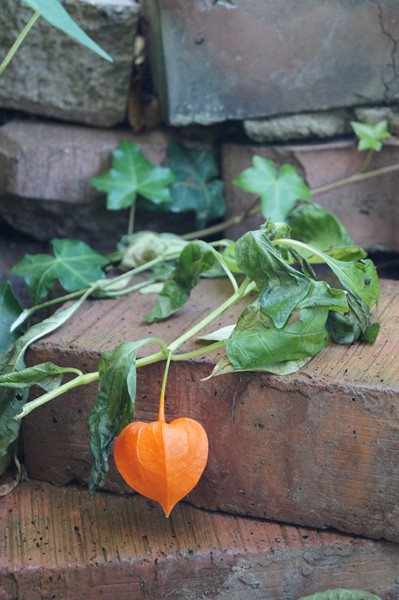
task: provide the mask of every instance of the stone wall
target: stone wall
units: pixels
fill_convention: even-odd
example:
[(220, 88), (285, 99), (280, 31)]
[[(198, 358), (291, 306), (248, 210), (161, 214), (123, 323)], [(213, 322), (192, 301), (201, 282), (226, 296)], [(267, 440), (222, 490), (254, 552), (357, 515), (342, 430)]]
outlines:
[[(65, 0), (64, 5), (82, 28), (114, 58), (112, 65), (39, 19), (0, 80), (0, 184), (0, 215), (12, 225), (42, 240), (61, 235), (95, 241), (102, 230), (112, 246), (124, 229), (125, 215), (105, 212), (104, 197), (88, 185), (88, 178), (108, 167), (111, 149), (122, 139), (136, 140), (154, 161), (162, 162), (168, 139), (179, 137), (191, 143), (211, 142), (222, 161), (229, 215), (245, 206), (245, 198), (230, 185), (233, 164), (243, 169), (249, 153), (273, 154), (275, 145), (285, 144), (285, 156), (294, 160), (298, 141), (306, 146), (318, 142), (318, 149), (301, 155), (329, 157), (318, 162), (317, 178), (311, 162), (305, 160), (308, 182), (330, 183), (339, 172), (349, 174), (359, 168), (350, 120), (374, 122), (387, 118), (392, 134), (399, 130), (399, 80), (397, 71), (399, 28), (399, 9), (395, 0), (361, 3), (348, 0), (333, 2), (277, 0), (146, 0), (140, 4), (135, 0)], [(388, 208), (397, 204), (398, 175), (391, 174), (389, 180), (324, 196), (321, 201), (337, 213), (357, 241), (370, 248), (397, 250), (395, 239), (396, 217)], [(5, 54), (32, 12), (12, 0), (2, 0), (0, 19), (1, 57)], [(396, 160), (396, 147), (378, 157), (379, 167)], [(348, 139), (353, 149), (345, 153), (337, 150), (336, 140)], [(372, 215), (362, 229), (356, 214), (365, 215), (372, 205)], [(137, 51), (144, 38), (146, 62), (137, 61)], [(150, 223), (159, 228), (174, 228), (163, 214), (161, 223)], [(157, 126), (152, 135), (158, 149), (153, 154), (147, 132)], [(357, 207), (365, 193), (367, 206), (353, 210), (354, 193)], [(231, 165), (225, 157), (235, 156)]]

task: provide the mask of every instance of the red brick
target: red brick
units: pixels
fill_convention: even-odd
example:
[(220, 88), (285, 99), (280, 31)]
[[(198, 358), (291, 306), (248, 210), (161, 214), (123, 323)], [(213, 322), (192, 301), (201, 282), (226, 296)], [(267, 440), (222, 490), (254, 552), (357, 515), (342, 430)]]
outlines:
[[(232, 180), (243, 170), (251, 165), (252, 158), (255, 154), (273, 159), (279, 165), (288, 162), (298, 169), (312, 190), (352, 175), (361, 169), (366, 154), (358, 152), (354, 141), (340, 141), (305, 145), (267, 146), (225, 144), (223, 148), (223, 177), (225, 182), (228, 216), (238, 215), (254, 202), (255, 195), (243, 191), (232, 184)], [(397, 191), (399, 183), (399, 170), (391, 173), (334, 189), (314, 196), (314, 200), (318, 202), (334, 213), (343, 223), (356, 243), (367, 249), (399, 251), (398, 237), (396, 233), (399, 223), (399, 205), (397, 201)], [(399, 146), (394, 142), (373, 157), (368, 169), (375, 169), (399, 163)], [(248, 229), (256, 228), (265, 219), (254, 217), (242, 224), (231, 228), (225, 233), (234, 239), (240, 236)]]
[[(397, 407), (399, 318), (398, 283), (385, 281), (378, 312), (382, 330), (375, 345), (328, 346), (298, 373), (284, 377), (260, 373), (236, 373), (204, 381), (218, 355), (173, 364), (168, 382), (167, 399), (167, 417), (188, 416), (199, 420), (207, 431), (210, 443), (209, 462), (202, 478), (187, 500), (200, 507), (320, 528), (331, 527), (354, 534), (399, 541), (399, 513), (396, 499), (399, 494), (399, 413)], [(78, 367), (85, 372), (96, 370), (101, 352), (126, 340), (137, 340), (154, 334), (169, 342), (230, 294), (226, 281), (202, 281), (190, 302), (177, 316), (165, 322), (149, 326), (142, 322), (141, 315), (148, 311), (148, 296), (125, 297), (117, 301), (89, 302), (65, 327), (34, 345), (27, 357), (29, 364), (47, 361)], [(73, 391), (33, 412), (24, 421), (25, 461), (31, 477), (63, 484), (73, 481), (86, 481), (91, 468), (87, 440), (87, 414), (96, 395), (96, 383)], [(163, 365), (157, 364), (139, 369), (136, 418), (147, 420), (156, 419)], [(106, 486), (116, 491), (126, 488), (112, 467)], [(232, 308), (214, 327), (234, 321), (237, 311)]]
[[(49, 240), (55, 237), (67, 237), (78, 238), (97, 245), (107, 246), (113, 251), (117, 242), (127, 229), (128, 211), (108, 211), (105, 207), (105, 195), (97, 191), (89, 182), (90, 178), (108, 169), (111, 163), (111, 153), (124, 138), (138, 144), (146, 156), (153, 162), (158, 164), (164, 161), (169, 137), (161, 131), (135, 136), (128, 129), (103, 130), (71, 125), (15, 120), (0, 128), (0, 214), (12, 226), (41, 240)], [(163, 213), (162, 220), (168, 222), (168, 217)], [(146, 226), (151, 229), (150, 221)]]
[(45, 598), (81, 599), (88, 598), (101, 598), (105, 600), (164, 599), (216, 600), (224, 597), (234, 600), (296, 600), (301, 596), (334, 587), (359, 588), (378, 594), (384, 600), (398, 599), (397, 567), (399, 559), (399, 546), (388, 542), (374, 541), (249, 519), (207, 512), (182, 504), (175, 508), (170, 518), (166, 519), (160, 509), (141, 497), (121, 497), (100, 493), (87, 505), (87, 493), (74, 486), (62, 489), (33, 482), (22, 484), (9, 496), (0, 499), (0, 523), (3, 534), (0, 544), (0, 595), (3, 600), (37, 600)]

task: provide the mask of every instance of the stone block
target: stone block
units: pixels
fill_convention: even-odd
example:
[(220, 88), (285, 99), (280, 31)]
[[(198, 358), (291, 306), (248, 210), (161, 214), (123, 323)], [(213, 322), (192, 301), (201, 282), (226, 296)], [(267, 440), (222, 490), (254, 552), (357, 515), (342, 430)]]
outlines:
[[(232, 184), (232, 180), (243, 170), (251, 165), (254, 154), (270, 158), (278, 164), (290, 163), (304, 176), (309, 186), (314, 192), (313, 199), (324, 206), (339, 218), (357, 244), (369, 250), (399, 251), (397, 231), (399, 224), (399, 206), (397, 200), (397, 191), (399, 183), (399, 170), (319, 193), (319, 188), (349, 176), (361, 170), (366, 154), (358, 151), (355, 141), (336, 141), (323, 143), (288, 145), (252, 145), (225, 144), (222, 153), (222, 167), (227, 207), (227, 217), (240, 214), (252, 205), (256, 195), (245, 192)], [(399, 163), (399, 145), (394, 139), (372, 158), (367, 170), (373, 170)], [(257, 228), (265, 220), (261, 216), (248, 218), (244, 223), (230, 227), (226, 232), (227, 236), (234, 239), (240, 236), (248, 229)]]
[[(0, 215), (15, 228), (29, 234), (39, 240), (49, 240), (55, 237), (73, 237), (111, 249), (127, 229), (128, 211), (107, 211), (105, 205), (105, 195), (97, 191), (89, 182), (90, 178), (108, 169), (111, 163), (111, 153), (123, 138), (137, 143), (152, 162), (160, 163), (165, 159), (168, 136), (160, 131), (134, 136), (130, 130), (121, 129), (103, 130), (71, 125), (31, 121), (14, 120), (0, 128)], [(167, 224), (169, 215), (163, 214), (162, 218)], [(146, 227), (152, 227), (150, 221)]]
[[(399, 542), (399, 435), (398, 393), (399, 283), (385, 280), (377, 314), (382, 328), (375, 344), (329, 345), (299, 372), (285, 377), (253, 372), (235, 373), (203, 381), (219, 357), (218, 353), (172, 364), (168, 381), (166, 412), (168, 420), (184, 416), (200, 420), (208, 434), (210, 447), (208, 464), (198, 486), (188, 495), (188, 501), (198, 507), (317, 528), (333, 528), (349, 533)], [(164, 322), (148, 325), (141, 320), (151, 304), (148, 296), (126, 296), (116, 301), (90, 301), (63, 328), (33, 345), (26, 357), (28, 366), (46, 361), (79, 368), (84, 372), (96, 371), (101, 353), (124, 342), (158, 335), (168, 343), (199, 321), (230, 294), (230, 283), (223, 280), (202, 280), (191, 300), (176, 316)], [(32, 412), (23, 422), (25, 461), (30, 476), (62, 485), (75, 481), (86, 482), (90, 471), (90, 458), (87, 439), (87, 417), (98, 387), (94, 383), (72, 391)], [(139, 369), (135, 417), (140, 420), (156, 420), (164, 365), (157, 363)], [(112, 465), (106, 487), (118, 492), (128, 490)], [(210, 330), (236, 322), (239, 308), (233, 307), (211, 326)], [(185, 345), (187, 351), (198, 347), (198, 341)], [(145, 353), (159, 350), (156, 344)]]
[(302, 113), (260, 120), (247, 120), (243, 123), (245, 132), (250, 139), (258, 143), (282, 142), (304, 140), (312, 140), (326, 138), (331, 138), (354, 132), (349, 124), (353, 117), (351, 110), (333, 110), (326, 112)]
[(67, 600), (92, 598), (129, 600), (133, 599), (210, 600), (296, 600), (302, 596), (335, 587), (360, 588), (379, 595), (382, 600), (393, 600), (398, 597), (397, 567), (399, 558), (399, 547), (393, 543), (355, 538), (332, 532), (324, 532), (202, 511), (187, 505), (176, 506), (168, 520), (154, 504), (139, 497), (120, 497), (99, 493), (88, 504), (86, 491), (74, 485), (64, 489), (36, 482), (22, 484), (9, 495), (0, 499), (0, 524), (3, 532), (0, 556), (0, 591), (2, 600), (37, 600), (45, 598), (62, 598)]
[[(120, 123), (125, 119), (127, 102), (133, 61), (134, 43), (139, 17), (139, 6), (136, 0), (66, 0), (63, 4), (72, 17), (113, 59), (113, 63), (108, 62), (53, 27), (43, 19), (39, 19), (4, 73), (0, 80), (0, 107), (13, 109), (63, 120), (107, 127)], [(18, 4), (17, 10), (15, 0), (3, 0), (0, 17), (1, 55), (5, 55), (32, 14), (31, 10)]]
[(397, 102), (399, 98), (399, 81), (396, 70), (399, 19), (396, 0), (362, 3), (345, 0), (333, 2), (282, 0), (196, 0), (191, 2), (146, 0), (148, 31), (153, 59), (153, 68), (165, 115), (172, 125), (185, 125), (191, 123), (209, 124), (230, 119), (244, 119), (361, 105)]

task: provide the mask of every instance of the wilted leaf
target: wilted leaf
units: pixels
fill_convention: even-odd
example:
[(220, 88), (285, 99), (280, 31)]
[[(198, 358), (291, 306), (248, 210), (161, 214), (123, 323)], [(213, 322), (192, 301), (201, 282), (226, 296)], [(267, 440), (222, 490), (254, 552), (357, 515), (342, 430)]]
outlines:
[(113, 60), (108, 53), (107, 53), (84, 32), (70, 16), (62, 5), (58, 0), (33, 0), (23, 0), (23, 2), (35, 11), (39, 12), (41, 16), (53, 26), (59, 29), (67, 35), (96, 53), (108, 61), (112, 62)]
[(0, 375), (0, 387), (5, 387), (17, 389), (21, 389), (28, 388), (33, 385), (38, 385), (47, 391), (54, 389), (59, 386), (65, 373), (76, 373), (76, 369), (65, 367), (61, 367), (52, 363), (46, 362), (22, 370)]
[(146, 321), (150, 323), (164, 319), (172, 314), (185, 304), (189, 297), (192, 290), (197, 283), (201, 274), (211, 269), (215, 262), (215, 255), (214, 250), (208, 243), (201, 241), (193, 241), (186, 246), (182, 251), (175, 269), (172, 275), (166, 282), (159, 296), (155, 305), (149, 314), (145, 316)]
[(359, 139), (358, 149), (361, 151), (368, 150), (380, 151), (382, 147), (382, 142), (390, 137), (387, 126), (388, 126), (386, 119), (374, 125), (352, 121), (351, 125), (355, 133)]
[(254, 193), (260, 196), (262, 213), (265, 219), (269, 219), (274, 222), (284, 221), (297, 200), (310, 200), (310, 190), (293, 166), (285, 164), (277, 171), (276, 165), (272, 160), (258, 156), (254, 156), (252, 162), (253, 166), (245, 170), (237, 177), (233, 181), (234, 184), (246, 191)]
[(227, 356), (235, 370), (264, 370), (275, 369), (271, 372), (281, 372), (289, 366), (290, 370), (284, 372), (292, 372), (303, 365), (309, 359), (317, 354), (329, 341), (329, 336), (326, 324), (327, 318), (330, 311), (344, 311), (348, 309), (345, 292), (330, 288), (324, 281), (312, 282), (309, 291), (304, 299), (297, 303), (289, 321), (279, 328), (275, 324), (264, 312), (259, 299), (244, 310), (232, 334), (226, 341)]
[(94, 187), (100, 191), (107, 193), (107, 209), (112, 210), (118, 210), (130, 207), (139, 196), (147, 200), (151, 206), (158, 207), (165, 202), (169, 203), (171, 199), (170, 184), (175, 181), (175, 176), (169, 168), (152, 164), (145, 156), (137, 145), (125, 140), (120, 142), (119, 146), (112, 153), (112, 168), (106, 172), (94, 177), (90, 181)]
[(311, 284), (311, 280), (303, 274), (297, 271), (286, 262), (277, 248), (272, 245), (265, 230), (260, 230), (247, 232), (236, 242), (236, 259), (238, 267), (248, 276), (254, 280), (260, 292), (260, 306), (263, 313), (271, 318), (277, 328), (282, 327), (287, 321), (298, 304), (307, 294)]
[(51, 242), (54, 250), (54, 257), (44, 254), (27, 255), (12, 268), (10, 272), (24, 278), (33, 296), (36, 303), (40, 302), (52, 288), (58, 279), (64, 289), (71, 292), (89, 287), (93, 282), (104, 277), (102, 267), (108, 264), (108, 260), (93, 250), (86, 243), (76, 240), (56, 239)]
[(103, 353), (99, 365), (99, 388), (97, 398), (91, 410), (88, 421), (89, 429), (89, 442), (93, 463), (89, 481), (90, 496), (93, 495), (96, 485), (102, 485), (109, 468), (108, 463), (109, 452), (115, 438), (132, 419), (133, 415), (136, 395), (136, 354), (138, 349), (151, 340), (144, 339), (133, 343), (124, 343), (116, 348)]
[(210, 221), (222, 217), (225, 212), (225, 203), (223, 193), (224, 183), (219, 177), (219, 171), (212, 151), (206, 148), (193, 148), (187, 147), (174, 140), (168, 147), (167, 164), (175, 174), (177, 178), (171, 189), (172, 195), (172, 202), (167, 206), (167, 210), (178, 213), (188, 211), (194, 211), (196, 215), (196, 224), (198, 228), (202, 228)]
[(13, 322), (17, 319), (21, 312), (22, 308), (12, 289), (12, 286), (10, 282), (0, 282), (0, 356), (8, 346), (13, 343), (18, 336), (17, 332), (10, 333), (10, 328)]

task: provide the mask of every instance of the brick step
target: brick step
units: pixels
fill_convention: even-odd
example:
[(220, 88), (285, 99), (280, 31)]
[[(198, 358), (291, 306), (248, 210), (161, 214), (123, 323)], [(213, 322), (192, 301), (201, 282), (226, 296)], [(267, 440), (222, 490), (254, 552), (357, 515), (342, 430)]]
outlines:
[[(348, 533), (399, 541), (399, 511), (397, 501), (399, 493), (399, 422), (398, 397), (399, 283), (385, 279), (377, 315), (381, 323), (380, 334), (375, 345), (328, 346), (298, 373), (284, 377), (261, 373), (237, 373), (202, 381), (211, 371), (217, 355), (172, 364), (167, 391), (167, 415), (170, 420), (178, 416), (188, 416), (199, 420), (207, 430), (210, 444), (209, 463), (199, 483), (187, 499), (199, 507), (319, 528), (333, 527)], [(150, 325), (143, 323), (141, 316), (148, 311), (152, 300), (139, 294), (114, 301), (89, 301), (71, 320), (68, 325), (34, 345), (27, 355), (28, 364), (51, 361), (61, 365), (78, 367), (85, 372), (96, 371), (101, 352), (123, 342), (156, 335), (170, 342), (230, 294), (228, 281), (220, 280), (203, 280), (190, 301), (176, 316), (162, 323)], [(24, 421), (24, 438), (27, 470), (33, 478), (64, 485), (72, 481), (86, 482), (90, 469), (90, 459), (87, 441), (87, 416), (97, 392), (96, 383), (70, 392), (34, 411)], [(146, 420), (156, 420), (163, 365), (155, 364), (138, 370), (136, 418)], [(127, 490), (112, 465), (106, 486), (114, 491)], [(214, 328), (234, 322), (238, 311), (234, 308), (215, 323)], [(194, 341), (186, 350), (195, 347)]]
[(157, 599), (214, 600), (297, 600), (300, 596), (335, 587), (358, 588), (377, 594), (384, 600), (393, 600), (399, 597), (397, 574), (399, 546), (390, 542), (366, 540), (332, 532), (325, 532), (203, 511), (181, 503), (167, 520), (154, 504), (139, 496), (119, 496), (100, 492), (87, 504), (87, 491), (75, 486), (60, 488), (41, 482), (30, 481), (23, 483), (9, 495), (0, 499), (0, 525), (3, 532), (0, 544), (0, 596), (2, 600), (84, 599), (123, 600), (145, 598)]

